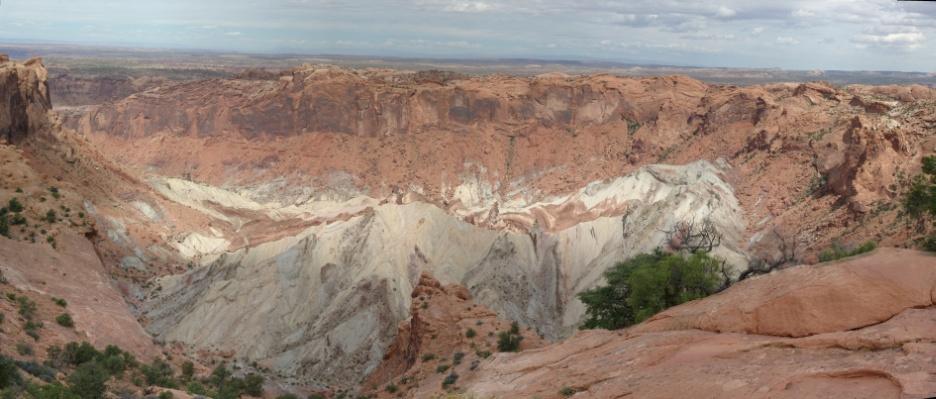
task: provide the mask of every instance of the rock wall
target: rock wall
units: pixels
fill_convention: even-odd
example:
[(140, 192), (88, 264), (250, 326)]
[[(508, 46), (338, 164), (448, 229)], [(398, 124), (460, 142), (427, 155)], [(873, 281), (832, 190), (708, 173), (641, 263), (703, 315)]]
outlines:
[(28, 136), (48, 126), (48, 112), (51, 108), (51, 104), (46, 80), (47, 72), (42, 63), (42, 59), (34, 58), (23, 63), (11, 62), (6, 55), (0, 54), (0, 93), (4, 93), (0, 100), (0, 137), (13, 144), (18, 143)]

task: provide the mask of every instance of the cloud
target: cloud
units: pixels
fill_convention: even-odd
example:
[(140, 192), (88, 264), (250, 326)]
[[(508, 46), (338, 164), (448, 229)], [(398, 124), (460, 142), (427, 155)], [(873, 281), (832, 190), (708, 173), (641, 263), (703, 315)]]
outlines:
[(920, 47), (925, 41), (926, 37), (922, 32), (915, 28), (884, 28), (880, 27), (875, 29), (871, 29), (853, 39), (854, 42), (860, 45), (893, 48), (908, 50), (914, 49)]
[(737, 13), (736, 11), (730, 8), (724, 6), (720, 6), (716, 12), (716, 16), (720, 18), (729, 18), (733, 17), (738, 14)]
[(225, 32), (225, 35), (230, 36), (241, 36), (242, 34), (242, 32), (236, 31), (232, 31), (228, 32)]
[(801, 44), (799, 40), (793, 37), (789, 36), (779, 36), (776, 38), (776, 42), (783, 45), (794, 45)]

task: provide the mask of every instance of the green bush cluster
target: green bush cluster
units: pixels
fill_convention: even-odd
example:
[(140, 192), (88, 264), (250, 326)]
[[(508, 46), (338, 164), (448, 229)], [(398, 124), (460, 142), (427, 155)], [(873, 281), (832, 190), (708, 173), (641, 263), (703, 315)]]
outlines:
[(638, 323), (667, 308), (710, 295), (718, 291), (723, 285), (724, 262), (703, 252), (689, 254), (665, 253), (659, 249), (652, 253), (638, 255), (626, 261), (619, 263), (605, 272), (606, 285), (597, 287), (579, 294), (579, 298), (586, 306), (586, 319), (581, 328), (586, 329), (598, 328), (611, 329), (618, 329)]
[(498, 351), (503, 352), (515, 352), (519, 350), (519, 346), (524, 337), (520, 333), (519, 324), (515, 321), (511, 324), (511, 328), (507, 331), (502, 331), (498, 333), (498, 344), (497, 342)]
[(852, 249), (845, 248), (845, 247), (838, 243), (834, 243), (831, 247), (819, 253), (819, 258), (820, 262), (826, 262), (836, 260), (861, 254), (873, 251), (878, 246), (874, 241), (869, 241), (861, 245)]
[[(911, 217), (920, 221), (920, 227), (925, 230), (929, 230), (936, 219), (936, 156), (928, 156), (923, 158), (922, 165), (922, 174), (913, 179), (910, 189), (903, 200), (903, 207), (906, 214)], [(930, 232), (922, 241), (922, 247), (929, 251), (936, 251), (936, 232)]]

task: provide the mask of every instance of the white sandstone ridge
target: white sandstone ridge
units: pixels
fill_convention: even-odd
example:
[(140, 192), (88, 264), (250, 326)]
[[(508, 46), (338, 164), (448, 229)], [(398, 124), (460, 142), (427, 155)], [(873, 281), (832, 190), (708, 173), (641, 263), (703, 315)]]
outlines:
[[(426, 202), (367, 201), (351, 202), (351, 207), (361, 211), (350, 215), (342, 204), (300, 204), (270, 210), (278, 217), (319, 217), (342, 210), (346, 217), (312, 225), (288, 236), (221, 254), (215, 261), (185, 273), (158, 279), (147, 294), (143, 308), (148, 330), (159, 340), (184, 343), (195, 349), (234, 351), (240, 362), (258, 361), (282, 374), (329, 384), (352, 385), (377, 366), (396, 331), (397, 324), (409, 316), (410, 294), (421, 272), (428, 271), (444, 283), (460, 283), (469, 289), (477, 301), (553, 340), (571, 334), (579, 323), (585, 310), (575, 295), (601, 282), (603, 272), (616, 262), (660, 246), (668, 229), (681, 220), (710, 218), (726, 237), (714, 252), (739, 269), (747, 264), (740, 244), (745, 227), (742, 214), (729, 186), (719, 178), (718, 169), (701, 161), (686, 166), (649, 166), (630, 176), (591, 185), (572, 194), (544, 202), (527, 203), (517, 200), (500, 206), (511, 219), (526, 215), (535, 221), (528, 230), (495, 229), (466, 222), (463, 217)], [(189, 199), (191, 207), (214, 211), (234, 205), (260, 207), (225, 195), (211, 198), (204, 189)], [(168, 198), (187, 198), (178, 192), (167, 192)], [(553, 230), (541, 229), (539, 225), (552, 225)], [(303, 209), (291, 214), (281, 209)]]

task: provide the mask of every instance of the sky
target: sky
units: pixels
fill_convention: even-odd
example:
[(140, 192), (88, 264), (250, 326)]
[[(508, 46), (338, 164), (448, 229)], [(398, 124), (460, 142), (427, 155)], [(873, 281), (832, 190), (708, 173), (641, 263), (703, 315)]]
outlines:
[(887, 70), (936, 72), (936, 1), (900, 2), (893, 0), (629, 0), (347, 0), (103, 0), (0, 0), (0, 42), (33, 42), (270, 53), (327, 54), (451, 58), (524, 58), (604, 61), (699, 66), (845, 70)]

